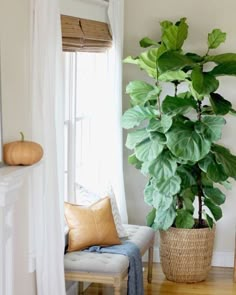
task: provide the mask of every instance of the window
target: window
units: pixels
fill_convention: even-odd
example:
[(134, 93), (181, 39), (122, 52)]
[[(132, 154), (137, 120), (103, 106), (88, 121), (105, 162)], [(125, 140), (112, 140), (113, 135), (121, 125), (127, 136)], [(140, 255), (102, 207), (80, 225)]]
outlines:
[(77, 191), (80, 185), (92, 190), (97, 189), (105, 174), (105, 169), (106, 165), (103, 165), (103, 158), (106, 151), (103, 143), (107, 140), (106, 135), (106, 129), (109, 128), (109, 115), (107, 112), (107, 107), (110, 102), (110, 98), (108, 97), (109, 89), (108, 60), (108, 53), (64, 52), (64, 58), (65, 92), (65, 118), (64, 122), (65, 154), (65, 200), (76, 201)]
[(122, 60), (122, 30), (123, 26), (122, 19), (123, 14), (122, 7), (113, 3), (111, 4), (112, 14), (117, 14), (117, 19), (112, 19), (110, 24), (113, 32), (115, 42), (113, 42), (110, 30), (108, 24), (102, 22), (64, 15), (61, 15), (62, 41), (65, 63), (66, 90), (65, 125), (65, 198), (72, 202), (76, 200), (79, 185), (82, 185), (91, 190), (98, 192), (111, 185), (114, 191), (118, 205), (122, 215), (123, 221), (127, 221), (123, 173), (122, 140), (122, 130), (120, 122), (122, 111)]

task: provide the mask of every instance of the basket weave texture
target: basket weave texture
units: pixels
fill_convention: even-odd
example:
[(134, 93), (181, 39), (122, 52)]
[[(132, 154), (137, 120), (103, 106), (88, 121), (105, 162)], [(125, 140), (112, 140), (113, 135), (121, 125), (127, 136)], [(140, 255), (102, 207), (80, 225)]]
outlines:
[(176, 282), (183, 282), (190, 283), (199, 282), (205, 280), (211, 267), (213, 248), (215, 233), (215, 227), (212, 229), (207, 228), (199, 229), (185, 229), (171, 228), (166, 231), (160, 231), (160, 254), (162, 269), (167, 279)]

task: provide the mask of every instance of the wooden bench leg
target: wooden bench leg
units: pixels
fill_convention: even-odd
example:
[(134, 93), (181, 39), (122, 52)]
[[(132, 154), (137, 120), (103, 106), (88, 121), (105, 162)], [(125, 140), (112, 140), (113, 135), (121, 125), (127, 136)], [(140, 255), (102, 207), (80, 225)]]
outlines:
[(78, 282), (78, 295), (84, 294), (83, 293), (84, 286), (83, 282)]
[(114, 286), (114, 295), (120, 295), (121, 293), (121, 287), (119, 286)]
[(114, 282), (114, 286), (113, 284), (114, 288), (114, 295), (121, 295), (121, 291), (122, 281), (120, 278), (116, 278)]
[(152, 277), (153, 261), (153, 255), (154, 239), (152, 243), (153, 244), (149, 247), (148, 254), (148, 276), (147, 278), (149, 284), (150, 282), (150, 285), (152, 281)]

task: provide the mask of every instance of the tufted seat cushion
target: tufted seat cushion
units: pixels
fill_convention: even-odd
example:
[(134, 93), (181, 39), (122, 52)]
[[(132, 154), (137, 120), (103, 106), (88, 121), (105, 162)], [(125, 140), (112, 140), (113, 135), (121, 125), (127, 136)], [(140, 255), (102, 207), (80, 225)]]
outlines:
[(65, 271), (73, 272), (74, 271), (87, 272), (100, 273), (104, 273), (113, 275), (117, 273), (123, 273), (127, 269), (129, 265), (129, 261), (127, 256), (116, 254), (117, 255), (106, 253), (101, 253), (77, 251), (76, 252), (66, 253), (64, 260)]
[(128, 239), (131, 243), (132, 242), (138, 246), (142, 255), (147, 251), (150, 246), (150, 244), (154, 237), (154, 231), (152, 228), (145, 226), (131, 225), (127, 224), (129, 225), (124, 225), (124, 227), (128, 234)]
[[(122, 273), (128, 269), (129, 263), (128, 257), (123, 255), (117, 254), (100, 253), (92, 252), (76, 251), (74, 252), (66, 253), (64, 258), (64, 262), (65, 272), (88, 272), (109, 274), (113, 275), (118, 273)], [(142, 255), (147, 251), (154, 236), (154, 231), (150, 228), (146, 226), (128, 225), (123, 225), (128, 234), (128, 240), (136, 244), (139, 248)]]

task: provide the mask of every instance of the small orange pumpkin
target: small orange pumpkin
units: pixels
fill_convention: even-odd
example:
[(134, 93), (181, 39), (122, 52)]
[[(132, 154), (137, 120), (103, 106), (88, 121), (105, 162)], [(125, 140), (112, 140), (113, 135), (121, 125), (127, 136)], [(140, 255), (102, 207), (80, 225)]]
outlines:
[(37, 143), (30, 141), (25, 141), (24, 138), (24, 134), (20, 132), (21, 136), (21, 140), (4, 144), (3, 149), (3, 155), (4, 161), (6, 164), (15, 166), (18, 165), (22, 165), (24, 166), (31, 165), (38, 162), (42, 158), (43, 154), (43, 150), (41, 146)]

